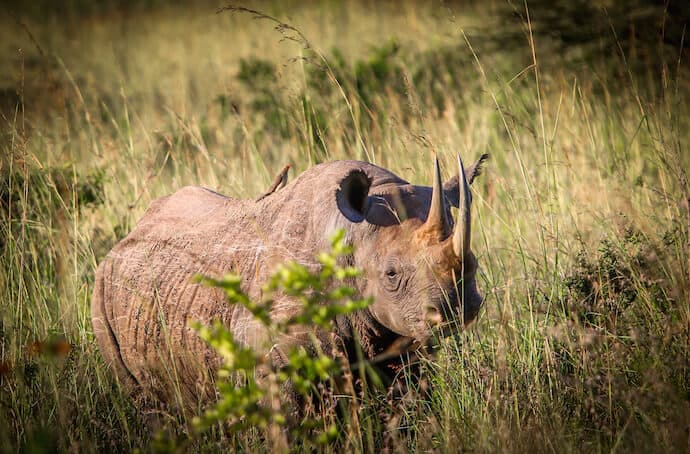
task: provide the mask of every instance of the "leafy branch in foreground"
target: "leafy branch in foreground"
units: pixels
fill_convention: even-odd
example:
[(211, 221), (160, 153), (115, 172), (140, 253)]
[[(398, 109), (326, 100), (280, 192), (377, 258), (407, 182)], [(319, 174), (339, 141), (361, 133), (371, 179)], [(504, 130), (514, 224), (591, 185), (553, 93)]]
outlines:
[[(294, 332), (295, 328), (308, 329), (316, 352), (300, 344), (285, 351), (286, 364), (278, 370), (272, 370), (266, 362), (265, 355), (240, 344), (228, 329), (217, 321), (211, 326), (203, 326), (197, 322), (194, 327), (202, 338), (215, 350), (223, 361), (217, 375), (220, 400), (192, 421), (199, 434), (221, 422), (230, 433), (236, 434), (251, 428), (266, 430), (270, 427), (287, 427), (289, 403), (283, 402), (271, 404), (270, 397), (288, 385), (299, 395), (308, 400), (320, 382), (331, 381), (342, 372), (342, 364), (331, 355), (325, 354), (319, 346), (315, 330), (327, 330), (337, 317), (365, 308), (371, 303), (370, 299), (358, 299), (354, 288), (346, 284), (348, 280), (359, 275), (360, 271), (353, 267), (339, 265), (338, 258), (353, 253), (352, 248), (344, 243), (344, 231), (340, 230), (332, 237), (330, 250), (317, 255), (318, 271), (312, 271), (304, 265), (291, 261), (280, 266), (263, 287), (264, 298), (258, 302), (252, 301), (241, 288), (241, 278), (236, 275), (228, 275), (221, 279), (199, 276), (196, 281), (224, 290), (230, 304), (240, 304), (265, 326), (273, 339)], [(306, 418), (290, 429), (293, 433), (306, 430), (310, 431), (317, 443), (327, 443), (337, 435), (336, 427), (324, 420)], [(276, 296), (288, 297), (299, 303), (299, 311), (285, 320), (274, 320), (271, 312)]]

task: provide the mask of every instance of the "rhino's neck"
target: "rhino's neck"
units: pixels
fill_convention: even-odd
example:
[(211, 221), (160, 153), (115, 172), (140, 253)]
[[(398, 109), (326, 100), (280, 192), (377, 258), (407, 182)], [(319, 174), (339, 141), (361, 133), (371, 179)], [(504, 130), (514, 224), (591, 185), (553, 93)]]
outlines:
[[(345, 229), (346, 241), (362, 251), (376, 243), (375, 233), (378, 228), (394, 223), (387, 218), (381, 221), (381, 216), (375, 215), (365, 222), (351, 222), (340, 210), (337, 203), (337, 193), (340, 189), (340, 182), (350, 173), (357, 170), (366, 173), (371, 180), (370, 194), (377, 194), (392, 186), (404, 186), (409, 184), (389, 171), (368, 163), (353, 161), (338, 161), (319, 165), (304, 172), (286, 187), (261, 200), (256, 206), (262, 214), (261, 218), (269, 227), (264, 229), (275, 253), (275, 261), (294, 260), (319, 267), (313, 260), (314, 251), (328, 249), (331, 235), (338, 229)], [(356, 362), (358, 358), (358, 347), (366, 360), (375, 360), (402, 338), (376, 321), (369, 310), (363, 310), (337, 319), (337, 335), (343, 342), (350, 363)], [(345, 258), (346, 265), (359, 266), (354, 257)], [(361, 283), (352, 282), (353, 288), (361, 287)], [(272, 269), (264, 260), (263, 269)], [(389, 213), (389, 209), (384, 207), (378, 211)]]
[(391, 351), (403, 338), (399, 335), (391, 331), (376, 321), (367, 308), (337, 319), (338, 334), (342, 341), (350, 364), (356, 363), (362, 357), (366, 360), (373, 361), (374, 365), (388, 363), (391, 358), (395, 359), (400, 356)]

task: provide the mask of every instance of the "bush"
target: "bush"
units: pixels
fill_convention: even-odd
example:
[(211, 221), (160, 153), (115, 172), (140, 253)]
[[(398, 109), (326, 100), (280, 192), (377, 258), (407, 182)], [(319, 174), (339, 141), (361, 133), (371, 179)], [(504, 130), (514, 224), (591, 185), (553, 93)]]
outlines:
[[(371, 299), (355, 299), (355, 290), (346, 283), (361, 273), (353, 267), (339, 265), (339, 258), (352, 253), (352, 249), (344, 244), (344, 231), (340, 230), (333, 238), (330, 251), (319, 254), (316, 258), (321, 265), (319, 271), (311, 271), (305, 266), (292, 261), (281, 265), (264, 286), (262, 302), (254, 302), (240, 289), (241, 279), (238, 275), (228, 275), (221, 279), (199, 276), (198, 282), (222, 289), (227, 296), (229, 303), (242, 305), (267, 328), (273, 339), (289, 334), (295, 327), (306, 328), (310, 331), (310, 343), (289, 348), (285, 353), (288, 362), (282, 367), (276, 368), (266, 362), (265, 355), (238, 343), (231, 332), (219, 322), (211, 326), (193, 325), (199, 334), (223, 360), (217, 374), (219, 401), (192, 422), (198, 435), (218, 425), (231, 434), (238, 436), (257, 429), (276, 446), (287, 447), (287, 438), (301, 437), (303, 443), (313, 440), (313, 447), (334, 441), (338, 433), (333, 414), (319, 413), (338, 404), (334, 392), (337, 388), (346, 395), (352, 395), (352, 386), (342, 388), (348, 365), (341, 360), (335, 345), (324, 345), (319, 334), (330, 331), (336, 317), (367, 307)], [(300, 311), (286, 320), (274, 320), (271, 311), (276, 295), (289, 296), (300, 306)]]

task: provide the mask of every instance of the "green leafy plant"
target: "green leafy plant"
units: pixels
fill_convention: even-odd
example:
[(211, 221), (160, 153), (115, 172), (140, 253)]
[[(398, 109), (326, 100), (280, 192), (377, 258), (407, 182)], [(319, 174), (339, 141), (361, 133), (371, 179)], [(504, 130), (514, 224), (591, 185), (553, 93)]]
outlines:
[[(218, 321), (211, 326), (193, 325), (199, 334), (222, 358), (222, 364), (217, 374), (220, 400), (192, 422), (199, 433), (219, 423), (223, 423), (228, 431), (236, 433), (253, 428), (288, 427), (288, 414), (291, 410), (289, 401), (271, 405), (270, 396), (277, 390), (289, 386), (301, 397), (308, 400), (317, 389), (317, 384), (332, 381), (341, 374), (343, 365), (335, 358), (320, 349), (316, 337), (316, 330), (327, 330), (337, 317), (365, 308), (371, 303), (370, 299), (358, 299), (354, 289), (346, 283), (361, 273), (356, 268), (339, 264), (339, 258), (352, 253), (352, 248), (344, 243), (344, 231), (340, 230), (332, 238), (330, 251), (319, 253), (316, 258), (320, 265), (318, 271), (312, 271), (304, 265), (291, 261), (280, 266), (264, 286), (264, 298), (258, 302), (253, 301), (241, 290), (241, 278), (236, 275), (228, 275), (221, 279), (200, 276), (197, 281), (224, 290), (230, 304), (240, 304), (264, 325), (273, 338), (290, 333), (295, 327), (308, 328), (312, 334), (312, 344), (317, 347), (315, 353), (303, 345), (296, 346), (286, 351), (287, 363), (279, 369), (271, 369), (265, 362), (265, 356), (237, 342), (230, 331)], [(330, 442), (337, 434), (335, 425), (323, 420), (305, 418), (298, 424), (287, 428), (291, 433), (309, 430), (317, 444)], [(301, 310), (285, 320), (274, 320), (271, 310), (278, 295), (292, 297)]]

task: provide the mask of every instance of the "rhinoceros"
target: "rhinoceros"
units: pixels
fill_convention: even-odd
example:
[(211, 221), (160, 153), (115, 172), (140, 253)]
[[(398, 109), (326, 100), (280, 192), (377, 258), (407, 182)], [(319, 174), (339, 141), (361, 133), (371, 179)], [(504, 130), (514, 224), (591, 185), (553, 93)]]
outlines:
[[(316, 267), (315, 254), (328, 248), (331, 235), (338, 229), (345, 230), (345, 241), (355, 247), (349, 262), (363, 271), (353, 284), (360, 296), (374, 298), (370, 307), (339, 318), (331, 334), (347, 352), (353, 352), (356, 341), (365, 358), (373, 359), (402, 339), (428, 339), (435, 327), (470, 323), (477, 315), (482, 302), (476, 283), (477, 260), (471, 249), (470, 183), (479, 175), (484, 156), (466, 170), (458, 156), (458, 175), (442, 184), (439, 162), (435, 159), (433, 187), (413, 185), (385, 169), (362, 161), (337, 161), (316, 165), (282, 188), (270, 191), (259, 200), (238, 200), (201, 187), (187, 187), (154, 201), (133, 231), (116, 245), (98, 266), (92, 302), (92, 329), (103, 357), (123, 383), (134, 392), (142, 392), (164, 401), (173, 399), (194, 405), (213, 396), (212, 373), (219, 363), (217, 356), (189, 325), (193, 320), (206, 324), (219, 319), (242, 345), (264, 350), (274, 368), (282, 365), (288, 348), (310, 340), (296, 335), (272, 340), (266, 330), (243, 306), (228, 304), (221, 290), (200, 285), (193, 277), (200, 274), (221, 276), (229, 272), (241, 275), (243, 290), (252, 298), (260, 300), (262, 285), (279, 264), (290, 260)], [(279, 319), (295, 313), (298, 303), (287, 298), (278, 299), (272, 307), (272, 318)], [(458, 219), (453, 223), (450, 206), (458, 207)]]

